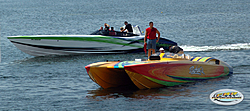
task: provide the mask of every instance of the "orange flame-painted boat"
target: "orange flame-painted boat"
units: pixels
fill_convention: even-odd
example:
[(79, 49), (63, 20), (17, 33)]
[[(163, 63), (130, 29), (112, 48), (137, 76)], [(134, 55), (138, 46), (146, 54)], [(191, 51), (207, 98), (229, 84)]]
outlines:
[(103, 88), (107, 88), (123, 86), (135, 86), (141, 89), (160, 88), (158, 87), (173, 86), (178, 85), (189, 82), (194, 82), (202, 80), (206, 80), (226, 76), (233, 74), (233, 68), (226, 63), (217, 59), (210, 57), (189, 57), (189, 55), (181, 54), (183, 55), (173, 55), (165, 53), (162, 53), (157, 56), (151, 56), (149, 60), (141, 61), (139, 58), (134, 61), (112, 61), (92, 63), (92, 64), (85, 66), (86, 69), (91, 79), (98, 84)]

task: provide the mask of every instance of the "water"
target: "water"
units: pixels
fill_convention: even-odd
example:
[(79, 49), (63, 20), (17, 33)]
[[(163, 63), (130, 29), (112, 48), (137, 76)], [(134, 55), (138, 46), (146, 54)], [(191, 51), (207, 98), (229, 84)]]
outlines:
[[(149, 0), (145, 1), (135, 0), (128, 0), (124, 1), (120, 0), (51, 0), (0, 0), (1, 61), (0, 66), (0, 110), (193, 110), (246, 110), (250, 108), (250, 38), (250, 0), (156, 0)], [(70, 34), (89, 34), (104, 24), (105, 22), (117, 29), (122, 26), (125, 20), (134, 25), (139, 25), (143, 31), (147, 28), (150, 21), (154, 21), (154, 26), (161, 32), (161, 36), (177, 42), (189, 55), (196, 56), (211, 56), (222, 60), (231, 65), (234, 69), (234, 75), (229, 77), (187, 84), (179, 86), (145, 90), (113, 89), (102, 89), (89, 78), (84, 67), (93, 62), (108, 59), (119, 59), (128, 60), (144, 57), (144, 53), (130, 54), (96, 55), (35, 57), (22, 52), (7, 40), (7, 36), (21, 35)], [(232, 106), (223, 106), (212, 103), (209, 99), (209, 94), (218, 89), (234, 89), (240, 91), (244, 96), (244, 100), (239, 104)]]

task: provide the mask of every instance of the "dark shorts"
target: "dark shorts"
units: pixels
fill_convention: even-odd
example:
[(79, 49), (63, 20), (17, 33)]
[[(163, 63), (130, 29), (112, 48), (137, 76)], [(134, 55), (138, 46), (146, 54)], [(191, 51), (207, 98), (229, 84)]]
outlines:
[(156, 50), (156, 39), (147, 39), (147, 49), (152, 49)]

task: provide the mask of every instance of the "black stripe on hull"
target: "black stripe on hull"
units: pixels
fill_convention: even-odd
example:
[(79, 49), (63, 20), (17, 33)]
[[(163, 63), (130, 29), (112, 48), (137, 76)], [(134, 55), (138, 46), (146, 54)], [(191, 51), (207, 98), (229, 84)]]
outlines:
[(130, 50), (107, 50), (107, 48), (83, 48), (71, 47), (73, 48), (67, 47), (61, 47), (49, 46), (35, 45), (23, 43), (14, 41), (10, 41), (13, 43), (21, 45), (28, 46), (36, 48), (46, 49), (53, 50), (69, 51), (87, 52), (94, 52), (103, 53), (101, 52), (105, 53), (109, 52), (113, 53), (112, 52), (116, 53), (114, 52), (121, 53), (129, 53), (133, 52), (131, 53), (138, 52), (143, 52), (143, 48), (134, 49)]

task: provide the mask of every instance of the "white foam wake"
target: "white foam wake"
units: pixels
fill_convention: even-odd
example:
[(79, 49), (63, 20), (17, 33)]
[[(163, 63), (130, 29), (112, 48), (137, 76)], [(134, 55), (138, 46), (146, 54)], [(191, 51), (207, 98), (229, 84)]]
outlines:
[(223, 50), (250, 50), (250, 43), (239, 43), (235, 44), (228, 44), (224, 45), (212, 46), (190, 46), (184, 45), (179, 47), (183, 48), (184, 51), (208, 51)]

